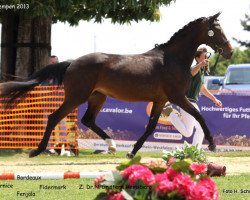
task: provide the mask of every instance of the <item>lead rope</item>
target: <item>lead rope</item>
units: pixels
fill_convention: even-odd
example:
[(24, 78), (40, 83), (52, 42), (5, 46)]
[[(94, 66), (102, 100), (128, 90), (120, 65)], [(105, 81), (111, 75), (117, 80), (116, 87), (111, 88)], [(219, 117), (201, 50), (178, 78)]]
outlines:
[[(218, 51), (218, 55), (216, 59), (215, 63), (213, 67), (213, 73), (215, 72), (216, 67), (219, 60), (220, 55), (223, 53), (223, 49), (221, 48), (219, 48)], [(207, 74), (209, 75), (210, 70), (208, 66)], [(211, 74), (213, 75), (215, 74)]]

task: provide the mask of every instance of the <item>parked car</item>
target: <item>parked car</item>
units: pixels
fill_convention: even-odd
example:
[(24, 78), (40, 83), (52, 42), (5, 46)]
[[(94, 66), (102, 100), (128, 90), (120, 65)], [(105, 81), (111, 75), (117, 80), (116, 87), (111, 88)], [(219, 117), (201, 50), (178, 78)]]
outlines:
[(205, 76), (204, 79), (204, 84), (207, 88), (209, 90), (218, 90), (220, 89), (220, 85), (219, 84), (215, 84), (214, 85), (213, 80), (217, 79), (216, 80), (218, 79), (220, 82), (223, 78), (223, 76)]
[(219, 79), (215, 79), (212, 81), (213, 83), (218, 85), (220, 90), (226, 91), (230, 94), (237, 94), (246, 95), (250, 95), (250, 63), (246, 64), (240, 64), (230, 65), (227, 69), (224, 79), (220, 80)]

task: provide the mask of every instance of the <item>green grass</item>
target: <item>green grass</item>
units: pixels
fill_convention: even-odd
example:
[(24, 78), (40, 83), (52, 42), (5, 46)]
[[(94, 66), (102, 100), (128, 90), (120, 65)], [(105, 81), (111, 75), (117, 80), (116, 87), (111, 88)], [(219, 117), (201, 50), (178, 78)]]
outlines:
[[(88, 189), (88, 186), (93, 186), (94, 179), (67, 179), (63, 180), (41, 180), (37, 181), (31, 180), (27, 181), (19, 180), (4, 181), (0, 181), (0, 185), (5, 184), (9, 184), (13, 185), (13, 189), (0, 189), (0, 199), (10, 200), (23, 199), (47, 200), (85, 200), (91, 200), (96, 197), (98, 193), (102, 191), (101, 189)], [(61, 186), (65, 185), (67, 189), (55, 190), (48, 190), (40, 189), (40, 185), (55, 186)], [(31, 192), (36, 196), (31, 196), (27, 197), (23, 196), (20, 196), (20, 193), (29, 193)], [(85, 189), (82, 189), (82, 185), (83, 187)]]
[[(0, 189), (0, 199), (13, 200), (19, 199), (54, 200), (67, 200), (71, 199), (78, 200), (93, 200), (96, 196), (100, 192), (104, 190), (89, 187), (94, 186), (94, 179), (67, 179), (65, 180), (50, 180), (28, 181), (17, 180), (5, 181), (0, 181), (0, 185), (5, 184), (9, 184), (13, 185), (13, 189)], [(250, 174), (245, 174), (238, 176), (233, 176), (219, 177), (213, 178), (217, 184), (218, 190), (219, 190), (220, 200), (250, 200), (250, 193), (241, 193), (241, 189), (246, 189), (250, 190)], [(66, 190), (46, 190), (40, 189), (40, 185), (55, 186), (59, 186), (66, 185)], [(27, 198), (24, 196), (17, 195), (18, 190), (21, 193), (27, 193), (31, 192), (35, 194), (35, 196)], [(230, 191), (233, 193), (226, 193)]]
[[(80, 150), (79, 157), (72, 156), (70, 157), (62, 156), (64, 157), (58, 156), (49, 156), (46, 154), (42, 154), (38, 156), (33, 158), (29, 158), (28, 156), (29, 150), (23, 150), (17, 153), (16, 151), (12, 150), (0, 150), (0, 161), (2, 161), (9, 162), (7, 161), (15, 162), (13, 161), (18, 162), (18, 161), (22, 162), (27, 161), (31, 161), (34, 163), (45, 163), (56, 162), (60, 161), (61, 162), (65, 161), (70, 162), (87, 162), (85, 163), (100, 161), (104, 160), (108, 160), (112, 162), (116, 162), (117, 159), (126, 159), (126, 153), (128, 152), (118, 152), (114, 155), (106, 154), (93, 154), (94, 150)], [(138, 155), (140, 155), (143, 157), (157, 158), (161, 158), (162, 156), (162, 152), (138, 152), (137, 156)]]
[[(212, 179), (216, 182), (220, 196), (220, 200), (250, 200), (250, 174), (241, 174), (243, 175), (233, 176), (219, 177), (215, 177)], [(242, 190), (248, 190), (248, 193), (242, 193)]]
[[(61, 162), (65, 161), (70, 162), (70, 161), (75, 162), (80, 162), (78, 161), (90, 163), (88, 162), (100, 161), (109, 159), (111, 162), (115, 162), (117, 158), (118, 159), (125, 159), (126, 157), (126, 153), (128, 152), (122, 151), (118, 152), (114, 155), (104, 154), (93, 154), (94, 150), (80, 150), (80, 152), (79, 157), (72, 156), (72, 157), (51, 156), (45, 155), (47, 154), (42, 154), (39, 156), (33, 158), (29, 158), (28, 156), (29, 150), (22, 150), (17, 153), (16, 151), (12, 150), (2, 150), (4, 149), (0, 150), (0, 161), (6, 161), (4, 162), (12, 161), (16, 161), (16, 162), (20, 161), (24, 162), (26, 160), (30, 162), (31, 161), (35, 163), (43, 163), (56, 162), (60, 161)], [(214, 153), (207, 153), (208, 158), (209, 157), (248, 157), (250, 156), (250, 152), (248, 151), (244, 151), (240, 152), (228, 152), (220, 153), (222, 152)], [(157, 158), (161, 158), (163, 154), (161, 153), (163, 152), (138, 152), (137, 155), (141, 155), (142, 157)]]
[[(88, 190), (87, 186), (93, 186), (94, 179), (67, 179), (65, 180), (50, 180), (28, 181), (16, 180), (4, 181), (0, 181), (0, 185), (5, 184), (12, 184), (14, 188), (4, 188), (0, 186), (0, 199), (12, 200), (21, 199), (35, 199), (40, 200), (44, 199), (49, 200), (67, 200), (72, 199), (77, 200), (79, 199), (90, 200), (94, 199), (97, 194), (103, 190), (93, 188)], [(50, 156), (43, 154), (32, 159), (28, 157), (29, 150), (24, 150), (17, 152), (13, 150), (0, 150), (0, 162), (20, 162), (38, 164), (62, 162), (79, 162), (83, 163), (100, 162), (105, 162), (120, 163), (121, 160), (125, 159), (126, 152), (119, 152), (115, 155), (93, 154), (93, 150), (81, 150), (79, 157), (73, 157)], [(250, 193), (241, 193), (242, 188), (250, 190), (250, 174), (243, 174), (243, 175), (220, 177), (213, 178), (217, 184), (221, 200), (250, 200)], [(213, 153), (208, 153), (207, 156), (212, 157), (250, 157), (250, 151), (246, 152)], [(145, 158), (145, 157), (152, 158), (162, 158), (162, 152), (151, 152), (143, 153), (139, 152), (138, 154)], [(65, 190), (41, 190), (39, 185), (58, 186), (65, 185), (67, 189)], [(37, 196), (33, 197), (28, 197), (17, 195), (18, 191), (22, 193), (27, 193), (32, 192)], [(79, 189), (82, 184), (85, 189)], [(228, 193), (231, 189), (233, 193)], [(237, 193), (233, 192), (237, 190)]]

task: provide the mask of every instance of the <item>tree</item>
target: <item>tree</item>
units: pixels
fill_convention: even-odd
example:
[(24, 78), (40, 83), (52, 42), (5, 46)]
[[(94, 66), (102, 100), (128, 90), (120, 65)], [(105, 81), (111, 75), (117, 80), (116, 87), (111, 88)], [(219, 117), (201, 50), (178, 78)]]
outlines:
[[(159, 7), (163, 5), (167, 5), (176, 0), (100, 0), (46, 0), (42, 1), (34, 0), (1, 0), (0, 19), (2, 24), (1, 65), (1, 79), (5, 79), (7, 74), (18, 77), (26, 77), (48, 63), (48, 56), (50, 55), (51, 43), (51, 24), (59, 21), (64, 22), (68, 22), (72, 25), (77, 25), (80, 20), (86, 20), (88, 21), (93, 19), (97, 22), (101, 23), (103, 19), (110, 18), (113, 23), (128, 23), (134, 20), (137, 22), (143, 19), (151, 21), (159, 21), (160, 18)], [(10, 80), (10, 75), (6, 77)]]
[(209, 74), (219, 76), (224, 76), (225, 73), (227, 68), (230, 64), (248, 63), (250, 63), (250, 48), (248, 48), (244, 50), (240, 50), (239, 48), (235, 48), (232, 56), (230, 59), (226, 60), (224, 58), (220, 57), (217, 65), (215, 69), (213, 67), (218, 55), (214, 55), (210, 58), (211, 66), (211, 70), (210, 68), (211, 73)]
[[(243, 26), (243, 30), (248, 31), (250, 31), (250, 16), (246, 14), (245, 15), (245, 20), (241, 20), (241, 25)], [(250, 41), (246, 40), (248, 41), (237, 40), (239, 39), (234, 38), (234, 40), (235, 40), (242, 46), (244, 46), (249, 48), (250, 46)]]

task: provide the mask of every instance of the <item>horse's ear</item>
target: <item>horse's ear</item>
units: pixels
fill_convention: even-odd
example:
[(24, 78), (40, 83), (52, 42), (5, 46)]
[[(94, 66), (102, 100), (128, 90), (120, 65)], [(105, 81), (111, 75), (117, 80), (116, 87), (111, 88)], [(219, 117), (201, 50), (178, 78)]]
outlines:
[(209, 22), (212, 23), (218, 18), (221, 13), (222, 12), (218, 12), (218, 13), (210, 17), (209, 18)]

